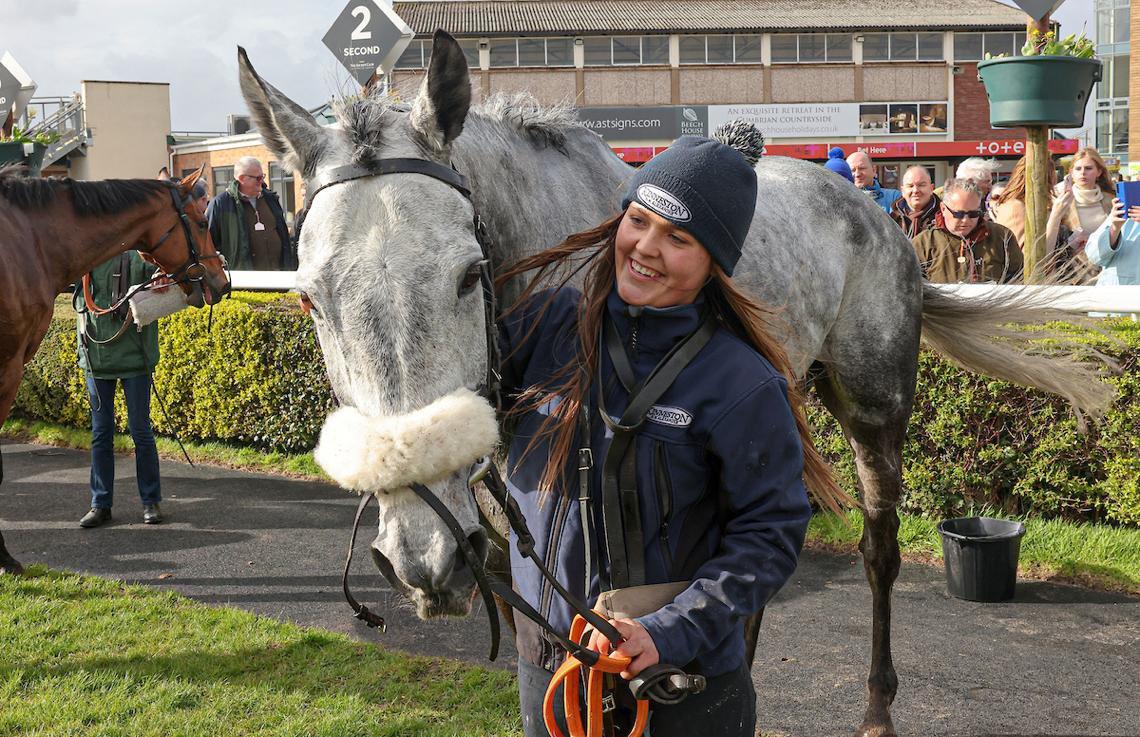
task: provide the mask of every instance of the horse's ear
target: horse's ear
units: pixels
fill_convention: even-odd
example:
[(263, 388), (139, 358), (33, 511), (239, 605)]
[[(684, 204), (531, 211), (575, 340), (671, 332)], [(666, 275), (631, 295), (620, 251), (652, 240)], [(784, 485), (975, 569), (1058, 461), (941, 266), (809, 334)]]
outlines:
[(433, 150), (442, 151), (461, 133), (471, 102), (471, 89), (466, 57), (462, 49), (452, 36), (438, 29), (433, 36), (433, 45), (428, 71), (412, 109), (411, 120), (413, 127)]
[(240, 87), (258, 131), (269, 149), (276, 155), (286, 169), (307, 175), (313, 171), (327, 144), (324, 131), (309, 113), (259, 76), (254, 69), (244, 49), (238, 46), (238, 62)]
[(190, 191), (202, 176), (204, 176), (207, 167), (206, 163), (203, 163), (198, 170), (181, 179), (178, 185), (180, 190), (185, 193)]

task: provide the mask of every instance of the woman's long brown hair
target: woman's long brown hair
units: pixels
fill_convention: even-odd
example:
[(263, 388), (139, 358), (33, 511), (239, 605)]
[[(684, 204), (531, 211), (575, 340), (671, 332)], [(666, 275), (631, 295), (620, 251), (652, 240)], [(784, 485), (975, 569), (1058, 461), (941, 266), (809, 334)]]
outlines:
[[(510, 279), (534, 272), (515, 305), (520, 305), (540, 288), (565, 286), (577, 273), (585, 270), (577, 328), (579, 347), (577, 359), (560, 368), (544, 385), (525, 388), (507, 416), (520, 416), (545, 404), (556, 386), (561, 400), (553, 407), (522, 455), (530, 454), (544, 438), (551, 438), (551, 451), (539, 484), (544, 495), (565, 481), (577, 424), (599, 361), (598, 330), (605, 313), (607, 297), (614, 284), (615, 270), (614, 242), (623, 213), (610, 218), (597, 227), (569, 236), (563, 243), (517, 262), (495, 280), (500, 290)], [(785, 377), (791, 406), (803, 450), (805, 486), (818, 504), (835, 512), (857, 504), (838, 486), (831, 468), (814, 447), (805, 413), (803, 396), (785, 351), (773, 336), (780, 324), (777, 314), (740, 290), (719, 266), (713, 265), (713, 275), (703, 292), (719, 323), (756, 349)], [(536, 326), (554, 298), (554, 293), (539, 309)]]
[[(1022, 156), (1019, 160), (1011, 174), (1004, 190), (996, 199), (997, 204), (1003, 204), (1011, 200), (1025, 201), (1027, 184), (1026, 177), (1026, 157)], [(1052, 189), (1056, 184), (1056, 173), (1055, 168), (1051, 165), (1046, 167), (1050, 191), (1052, 195)]]

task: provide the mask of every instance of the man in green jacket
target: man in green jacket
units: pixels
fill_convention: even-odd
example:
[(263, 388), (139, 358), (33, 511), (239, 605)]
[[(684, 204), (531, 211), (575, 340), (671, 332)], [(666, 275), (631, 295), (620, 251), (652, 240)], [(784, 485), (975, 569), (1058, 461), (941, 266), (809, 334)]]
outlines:
[[(97, 527), (111, 520), (115, 465), (113, 445), (115, 426), (115, 382), (121, 382), (126, 403), (129, 430), (135, 445), (136, 476), (143, 507), (143, 522), (154, 525), (163, 521), (160, 509), (161, 494), (158, 456), (150, 418), (150, 396), (153, 372), (159, 361), (158, 322), (152, 322), (139, 330), (133, 322), (127, 323), (127, 306), (103, 316), (89, 311), (78, 314), (78, 360), (86, 375), (86, 381), (92, 412), (91, 510), (79, 521), (83, 528)], [(113, 305), (135, 285), (148, 282), (155, 268), (143, 261), (136, 251), (128, 251), (96, 267), (90, 274), (91, 295), (97, 308), (105, 309)]]
[(243, 157), (234, 164), (235, 178), (226, 190), (219, 193), (209, 205), (206, 216), (213, 241), (218, 251), (224, 256), (230, 268), (236, 270), (291, 270), (296, 268), (292, 244), (285, 216), (277, 195), (265, 186), (265, 178), (259, 161), (252, 157)]

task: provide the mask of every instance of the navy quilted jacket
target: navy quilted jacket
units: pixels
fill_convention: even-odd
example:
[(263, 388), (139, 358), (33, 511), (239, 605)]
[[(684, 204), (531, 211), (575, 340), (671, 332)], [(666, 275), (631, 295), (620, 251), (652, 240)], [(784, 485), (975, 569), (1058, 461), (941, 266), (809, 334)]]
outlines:
[[(783, 377), (750, 346), (721, 328), (650, 411), (634, 445), (648, 584), (688, 580), (691, 585), (668, 606), (638, 619), (652, 636), (663, 663), (694, 667), (709, 677), (734, 670), (744, 659), (743, 621), (767, 603), (794, 571), (811, 513), (802, 479), (802, 452)], [(545, 404), (521, 417), (510, 445), (508, 483), (536, 539), (536, 551), (569, 589), (593, 604), (601, 590), (597, 567), (606, 565), (601, 523), (601, 465), (611, 438), (594, 410), (590, 443), (595, 461), (591, 481), (594, 540), (599, 553), (586, 590), (575, 453), (565, 486), (540, 503), (539, 482), (549, 451), (543, 444), (519, 461), (543, 418), (559, 399), (555, 390)], [(509, 393), (544, 383), (577, 353), (576, 323), (581, 294), (566, 287), (554, 295), (550, 308), (539, 314), (551, 292), (537, 294), (503, 323), (505, 385)], [(688, 305), (662, 309), (646, 308), (634, 319), (614, 289), (606, 304), (629, 351), (638, 380), (650, 371), (673, 345), (694, 331), (700, 320), (699, 306)], [(562, 631), (567, 632), (574, 614), (512, 546), (512, 573), (516, 590)], [(533, 663), (551, 670), (561, 657), (538, 628), (519, 616), (518, 652)], [(604, 350), (602, 373), (607, 408), (617, 419), (629, 402)]]

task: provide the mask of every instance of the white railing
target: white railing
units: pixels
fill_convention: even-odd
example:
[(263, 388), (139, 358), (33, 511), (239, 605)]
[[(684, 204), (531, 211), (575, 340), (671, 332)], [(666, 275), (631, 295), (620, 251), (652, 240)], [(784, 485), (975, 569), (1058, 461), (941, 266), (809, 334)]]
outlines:
[[(1049, 306), (1075, 312), (1140, 313), (1140, 286), (1036, 286), (969, 284), (940, 284), (935, 287), (952, 294), (969, 297), (980, 297), (996, 293), (1006, 293), (1030, 290), (1043, 293)], [(231, 276), (234, 290), (290, 292), (295, 289), (295, 271), (232, 271)]]

